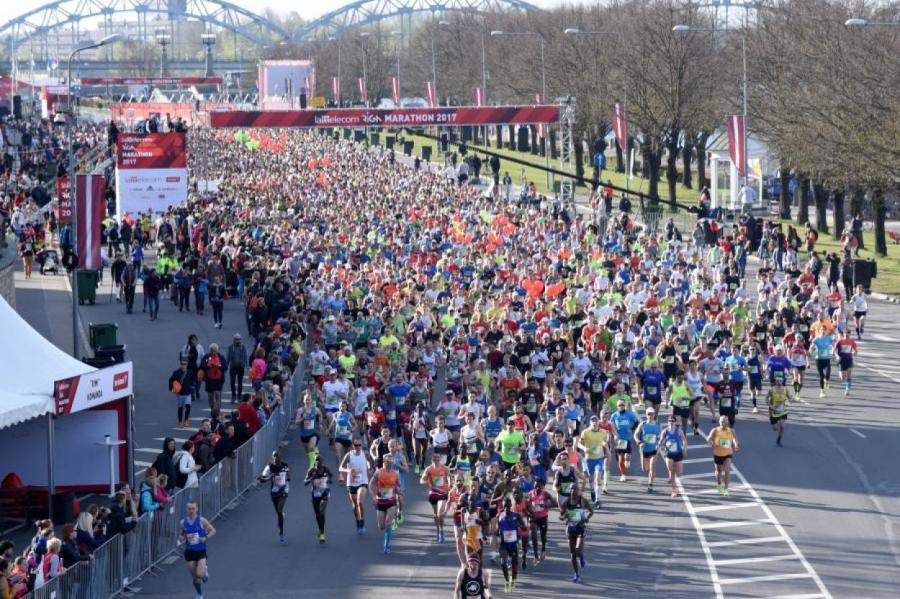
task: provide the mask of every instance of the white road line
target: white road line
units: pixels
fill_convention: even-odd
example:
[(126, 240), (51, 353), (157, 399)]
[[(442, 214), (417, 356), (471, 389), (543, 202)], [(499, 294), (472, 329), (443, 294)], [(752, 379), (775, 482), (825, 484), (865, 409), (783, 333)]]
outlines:
[(874, 334), (871, 336), (880, 341), (890, 342), (894, 343), (898, 342), (898, 340), (888, 336), (879, 334)]
[(821, 593), (806, 593), (804, 594), (791, 594), (787, 595), (771, 596), (763, 599), (820, 599), (825, 596)]
[(701, 524), (700, 527), (703, 530), (717, 529), (739, 527), (752, 526), (766, 524), (773, 524), (772, 520), (769, 518), (762, 518), (764, 519), (715, 522), (706, 524)]
[(759, 502), (751, 501), (749, 502), (744, 502), (720, 505), (716, 505), (704, 506), (695, 508), (695, 512), (700, 513), (723, 510), (745, 508), (758, 506)]
[(152, 463), (143, 461), (135, 460), (134, 463), (135, 465), (146, 468), (152, 466)]
[(867, 438), (866, 435), (865, 435), (854, 428), (849, 428), (850, 431), (861, 438), (865, 439)]
[(760, 582), (777, 581), (807, 578), (814, 578), (815, 574), (807, 573), (777, 574), (742, 578), (720, 579), (720, 584), (726, 585), (731, 584), (748, 584)]
[(684, 477), (680, 477), (675, 481), (686, 508), (697, 533), (698, 539), (706, 559), (714, 592), (717, 599), (724, 599), (722, 586), (719, 581), (718, 572), (708, 543), (706, 537), (690, 499), (685, 491), (681, 479)]
[(705, 458), (696, 458), (684, 460), (682, 462), (683, 464), (702, 463), (712, 462), (713, 461), (712, 457), (707, 457)]
[(139, 452), (155, 454), (159, 454), (161, 451), (160, 449), (148, 448), (135, 448), (134, 450), (135, 452)]
[(863, 368), (880, 375), (884, 377), (897, 383), (900, 383), (900, 378), (895, 377), (879, 369), (864, 365), (859, 365)]
[(714, 471), (709, 471), (702, 473), (697, 473), (685, 475), (678, 477), (681, 480), (695, 479), (702, 478), (707, 478), (712, 477), (715, 475)]
[(785, 541), (785, 538), (780, 536), (771, 536), (765, 537), (743, 539), (708, 543), (708, 547), (713, 548), (717, 548), (738, 545), (742, 545), (761, 544), (773, 542)]
[(688, 450), (695, 449), (693, 450), (707, 449), (711, 449), (711, 447), (707, 444), (696, 444), (692, 445), (688, 445), (687, 448)]
[[(717, 494), (719, 489), (712, 487), (695, 491), (692, 491), (692, 495), (698, 495)], [(729, 487), (730, 492), (733, 493), (737, 491), (745, 490), (747, 485), (740, 484)], [(683, 476), (678, 478), (684, 478)]]
[(780, 561), (798, 558), (795, 554), (783, 554), (778, 555), (744, 558), (717, 560), (715, 562), (716, 566), (734, 565), (743, 564), (758, 563), (776, 561)]

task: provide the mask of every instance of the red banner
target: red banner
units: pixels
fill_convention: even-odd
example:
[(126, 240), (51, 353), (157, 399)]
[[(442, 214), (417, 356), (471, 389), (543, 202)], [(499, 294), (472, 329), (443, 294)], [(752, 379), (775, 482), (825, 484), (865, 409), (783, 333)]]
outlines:
[(434, 108), (436, 105), (436, 101), (434, 87), (433, 82), (427, 80), (426, 85), (426, 100), (429, 108)]
[(746, 176), (746, 164), (745, 129), (744, 117), (740, 114), (727, 115), (727, 128), (730, 156), (733, 163), (741, 176)]
[(116, 166), (120, 169), (145, 169), (186, 168), (186, 137), (184, 133), (120, 133), (118, 137)]
[(483, 87), (475, 87), (473, 90), (473, 102), (476, 107), (480, 107), (484, 105), (485, 101), (485, 95)]
[(623, 102), (615, 102), (613, 106), (613, 114), (612, 121), (615, 138), (622, 152), (627, 152), (628, 141), (627, 133), (626, 108)]
[(358, 78), (358, 86), (361, 102), (366, 105), (368, 102), (366, 85), (366, 81), (362, 78)]
[[(537, 128), (537, 132), (539, 137), (543, 139), (547, 138), (547, 129), (545, 123), (538, 123)], [(536, 104), (540, 105), (543, 100), (541, 94), (536, 94)]]
[(84, 77), (80, 79), (81, 85), (151, 85), (155, 86), (162, 85), (220, 85), (224, 82), (222, 76), (214, 76), (210, 77), (176, 77), (154, 78), (130, 78), (114, 77), (110, 78), (98, 77)]
[(71, 190), (68, 177), (57, 177), (57, 197), (58, 201), (57, 218), (58, 223), (62, 224), (71, 223), (72, 219), (72, 203)]
[(212, 112), (210, 116), (210, 125), (215, 128), (294, 127), (303, 128), (360, 127), (408, 127), (442, 125), (447, 126), (550, 123), (559, 121), (559, 107), (548, 105), (530, 106), (458, 107), (386, 109), (347, 109), (292, 111), (234, 111)]
[(396, 77), (392, 77), (391, 79), (392, 99), (395, 107), (400, 107), (401, 103), (400, 92), (399, 79)]
[(95, 370), (85, 374), (60, 380), (54, 382), (54, 392), (55, 414), (59, 416), (69, 415), (120, 399), (132, 394), (133, 388), (133, 362), (123, 362), (107, 368)]
[(102, 268), (101, 247), (101, 232), (102, 224), (106, 211), (106, 179), (101, 175), (76, 174), (75, 179), (75, 208), (77, 212), (77, 245), (76, 254), (78, 258), (78, 268), (97, 269)]
[(340, 81), (338, 77), (332, 77), (332, 93), (333, 99), (336, 104), (340, 102)]

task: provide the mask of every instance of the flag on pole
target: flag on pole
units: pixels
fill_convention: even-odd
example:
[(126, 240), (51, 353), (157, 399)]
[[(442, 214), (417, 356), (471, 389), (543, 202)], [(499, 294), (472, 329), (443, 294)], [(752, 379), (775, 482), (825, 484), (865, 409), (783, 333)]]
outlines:
[(436, 105), (433, 81), (426, 81), (426, 98), (429, 108), (434, 108)]
[(613, 106), (612, 124), (616, 141), (623, 152), (628, 152), (628, 137), (627, 133), (626, 108), (624, 103), (620, 102), (615, 102)]
[(484, 87), (475, 87), (473, 90), (473, 102), (476, 107), (480, 107), (484, 106), (485, 100)]
[(332, 77), (332, 94), (335, 104), (338, 104), (340, 101), (340, 81), (338, 77)]
[[(537, 123), (537, 129), (538, 135), (541, 139), (546, 138), (547, 131), (546, 126), (547, 128), (547, 123)], [(535, 99), (537, 105), (542, 105), (542, 98), (541, 94), (537, 94)]]
[(746, 156), (744, 122), (744, 117), (740, 114), (732, 114), (727, 116), (727, 128), (730, 156), (733, 163), (741, 176), (745, 176), (746, 172)]
[(399, 108), (401, 103), (400, 98), (400, 92), (399, 79), (396, 77), (392, 77), (391, 81), (392, 99), (395, 106)]
[(312, 95), (312, 92), (310, 83), (310, 79), (307, 75), (304, 80), (304, 88), (305, 88), (304, 92), (308, 95)]
[(362, 78), (358, 78), (358, 86), (360, 97), (362, 103), (367, 105), (368, 103), (366, 84), (365, 80)]
[(75, 174), (75, 205), (77, 224), (77, 243), (76, 252), (78, 259), (78, 268), (95, 269), (102, 268), (101, 253), (101, 229), (106, 207), (106, 181), (102, 175), (86, 174)]

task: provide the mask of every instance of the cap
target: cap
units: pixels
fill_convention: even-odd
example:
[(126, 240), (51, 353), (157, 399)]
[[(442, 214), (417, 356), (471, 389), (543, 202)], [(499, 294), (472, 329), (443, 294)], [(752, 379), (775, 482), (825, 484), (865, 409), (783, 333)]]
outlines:
[(241, 340), (242, 338), (241, 334), (239, 333), (235, 333), (233, 337), (234, 340)]
[(655, 408), (651, 407), (646, 410), (647, 414), (656, 414), (656, 412)]
[(592, 415), (590, 419), (591, 422), (595, 422), (599, 421), (599, 416), (595, 415)]

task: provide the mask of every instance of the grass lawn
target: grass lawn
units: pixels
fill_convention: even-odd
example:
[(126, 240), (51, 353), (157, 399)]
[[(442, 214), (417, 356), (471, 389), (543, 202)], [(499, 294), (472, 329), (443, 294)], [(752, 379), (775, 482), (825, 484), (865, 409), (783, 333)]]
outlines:
[[(876, 258), (877, 262), (877, 274), (872, 283), (872, 291), (893, 295), (900, 295), (900, 245), (894, 244), (888, 238), (888, 254), (886, 258), (877, 258), (873, 251), (874, 245), (874, 235), (872, 230), (865, 230), (863, 234), (865, 249), (860, 251), (860, 258)], [(831, 234), (820, 234), (815, 248), (821, 253), (834, 251), (841, 255), (841, 245), (839, 241), (834, 240)]]

